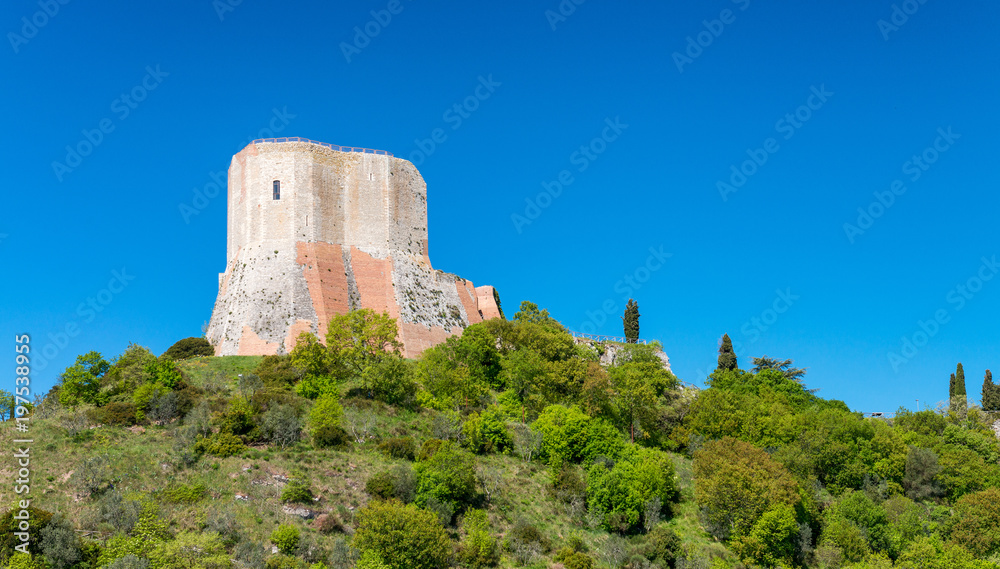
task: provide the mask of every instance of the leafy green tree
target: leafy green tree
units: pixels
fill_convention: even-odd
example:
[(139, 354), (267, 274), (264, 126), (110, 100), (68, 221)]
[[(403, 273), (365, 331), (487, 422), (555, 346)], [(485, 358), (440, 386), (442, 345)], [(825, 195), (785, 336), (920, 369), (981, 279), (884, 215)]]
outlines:
[(639, 337), (639, 319), (640, 315), (638, 309), (638, 305), (633, 299), (629, 299), (624, 314), (622, 318), (625, 338), (628, 343), (637, 344)]
[(676, 385), (676, 379), (658, 363), (628, 362), (609, 369), (612, 391), (611, 400), (621, 424), (629, 432), (631, 441), (635, 441), (635, 428), (649, 423), (655, 411), (658, 398), (667, 388)]
[(212, 345), (203, 337), (191, 337), (180, 340), (171, 346), (162, 356), (163, 357), (175, 361), (179, 361), (193, 357), (214, 356), (215, 351)]
[(938, 456), (932, 450), (911, 446), (906, 460), (903, 486), (907, 497), (918, 502), (938, 498), (943, 494), (937, 481), (937, 477), (941, 470), (938, 460)]
[(417, 463), (415, 467), (417, 478), (416, 504), (424, 507), (432, 500), (450, 506), (454, 511), (469, 503), (476, 494), (475, 461), (473, 455), (460, 448), (456, 443), (446, 441), (441, 443), (436, 452), (428, 458)]
[(604, 456), (612, 459), (616, 458), (624, 451), (626, 443), (615, 427), (600, 419), (593, 419), (576, 407), (568, 407), (561, 405), (552, 405), (545, 408), (538, 418), (531, 426), (531, 430), (542, 435), (542, 441), (539, 457), (553, 465), (560, 465), (564, 463), (577, 463), (591, 460), (597, 456)]
[(402, 405), (412, 400), (416, 392), (417, 387), (413, 379), (413, 373), (407, 362), (399, 356), (394, 354), (388, 354), (363, 370), (361, 374), (362, 388), (374, 399), (395, 405)]
[(746, 536), (741, 536), (736, 543), (736, 548), (743, 559), (757, 565), (768, 567), (790, 567), (794, 564), (793, 560), (799, 536), (799, 526), (797, 522), (794, 508), (787, 504), (779, 503), (770, 508), (760, 517)]
[(941, 469), (937, 479), (942, 485), (949, 499), (954, 501), (966, 494), (979, 491), (994, 485), (1000, 485), (1000, 467), (994, 464), (988, 464), (978, 453), (964, 446), (952, 444), (942, 444), (935, 448), (939, 455), (939, 462)]
[(806, 373), (806, 369), (792, 367), (794, 362), (790, 359), (780, 360), (763, 355), (764, 356), (751, 358), (754, 364), (751, 372), (756, 374), (766, 370), (775, 370), (780, 372), (788, 379), (800, 382)]
[(990, 561), (982, 560), (976, 560), (971, 553), (961, 546), (953, 543), (945, 543), (939, 536), (935, 535), (930, 537), (922, 537), (913, 542), (899, 557), (896, 561), (896, 567), (905, 568), (934, 569), (993, 569), (997, 566)]
[(299, 336), (289, 358), (290, 364), (300, 371), (302, 377), (295, 386), (296, 392), (303, 397), (314, 399), (324, 394), (338, 391), (337, 380), (343, 376), (342, 367), (328, 348), (322, 344), (316, 336), (308, 332), (302, 332)]
[(325, 446), (341, 438), (338, 433), (342, 430), (342, 424), (344, 416), (344, 412), (337, 396), (330, 392), (319, 397), (315, 402), (309, 412), (308, 426), (311, 437), (318, 446)]
[[(660, 451), (632, 445), (623, 457), (613, 463), (598, 459), (588, 468), (586, 489), (588, 508), (602, 515), (602, 524), (607, 530), (624, 532), (637, 528), (645, 515), (659, 516), (662, 511), (670, 511), (670, 505), (677, 500), (679, 494), (673, 464), (668, 455)], [(659, 511), (646, 512), (646, 505), (652, 501), (660, 505)]]
[(513, 437), (505, 422), (500, 409), (496, 407), (492, 407), (480, 413), (472, 413), (463, 425), (463, 431), (468, 448), (477, 454), (508, 453), (513, 449)]
[(718, 363), (717, 370), (726, 371), (736, 370), (738, 367), (736, 354), (735, 354), (731, 340), (728, 334), (724, 334), (719, 349)]
[(59, 378), (60, 382), (59, 399), (61, 404), (72, 407), (82, 403), (94, 404), (98, 402), (98, 397), (101, 387), (101, 381), (110, 368), (110, 364), (96, 351), (91, 351), (76, 358), (75, 364), (67, 368)]
[(362, 558), (369, 556), (376, 564), (371, 566), (391, 567), (395, 569), (442, 569), (448, 566), (452, 551), (452, 543), (434, 513), (394, 501), (382, 501), (374, 500), (358, 512), (358, 526), (352, 543), (362, 554)]
[(982, 408), (985, 411), (1000, 411), (1000, 386), (995, 385), (990, 370), (986, 370), (981, 394)]
[(343, 362), (351, 372), (358, 376), (368, 366), (379, 361), (389, 354), (400, 355), (402, 346), (398, 339), (397, 321), (387, 313), (378, 313), (371, 309), (361, 309), (334, 316), (329, 323), (326, 338), (326, 345), (336, 361)]
[(697, 503), (704, 511), (707, 529), (716, 536), (724, 539), (749, 533), (763, 513), (773, 506), (779, 504), (794, 506), (799, 503), (798, 488), (791, 474), (765, 451), (748, 443), (727, 437), (721, 440), (708, 442), (694, 455), (695, 497)]
[(956, 519), (951, 528), (951, 540), (969, 551), (977, 557), (984, 558), (1000, 553), (1000, 489), (994, 487), (978, 492), (963, 496), (955, 505)]
[(539, 324), (545, 327), (565, 331), (565, 329), (558, 321), (551, 317), (546, 309), (539, 309), (538, 305), (529, 301), (522, 301), (519, 311), (514, 314), (514, 321), (517, 323), (530, 323)]
[(543, 378), (549, 372), (545, 361), (537, 351), (530, 349), (519, 349), (511, 352), (502, 358), (501, 362), (503, 382), (514, 392), (521, 403), (521, 410), (520, 415), (523, 424), (526, 417), (526, 408), (533, 395), (537, 392), (538, 386), (544, 382)]

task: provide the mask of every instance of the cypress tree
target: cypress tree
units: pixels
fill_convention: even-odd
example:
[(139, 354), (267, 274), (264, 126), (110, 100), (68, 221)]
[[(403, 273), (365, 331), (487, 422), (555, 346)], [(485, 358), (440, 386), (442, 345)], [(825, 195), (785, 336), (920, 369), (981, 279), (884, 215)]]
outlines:
[(737, 370), (737, 358), (730, 338), (728, 334), (724, 334), (719, 350), (718, 363), (717, 371), (720, 370)]
[(982, 391), (982, 407), (984, 411), (1000, 411), (1000, 386), (994, 384), (990, 370), (986, 370)]
[(638, 309), (638, 305), (633, 299), (629, 299), (624, 314), (622, 318), (625, 338), (627, 342), (633, 344), (637, 343), (639, 336), (639, 319), (640, 315)]
[(964, 373), (963, 365), (958, 362), (956, 372), (953, 376), (953, 395), (951, 401), (952, 408), (959, 414), (959, 416), (964, 418), (967, 410), (967, 394)]

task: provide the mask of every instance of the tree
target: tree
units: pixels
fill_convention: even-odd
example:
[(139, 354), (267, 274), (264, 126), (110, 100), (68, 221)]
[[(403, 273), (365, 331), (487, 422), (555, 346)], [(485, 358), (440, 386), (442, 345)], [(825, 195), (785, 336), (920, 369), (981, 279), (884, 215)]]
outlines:
[(779, 371), (787, 378), (801, 383), (801, 379), (806, 373), (805, 369), (792, 367), (793, 362), (790, 358), (783, 361), (764, 355), (758, 358), (756, 357), (752, 358), (755, 367), (750, 371), (755, 374), (767, 369)]
[(633, 299), (629, 299), (624, 314), (622, 318), (625, 338), (628, 343), (634, 344), (638, 342), (639, 334), (639, 319), (640, 315), (638, 309), (638, 305)]
[(986, 558), (1000, 551), (1000, 489), (994, 488), (989, 488), (983, 491), (963, 496), (955, 505), (956, 519), (951, 531), (951, 540), (967, 549), (977, 557)]
[(470, 509), (464, 516), (462, 527), (465, 537), (459, 549), (459, 556), (466, 567), (473, 569), (480, 569), (496, 565), (500, 559), (500, 551), (496, 539), (491, 533), (486, 511), (477, 509)]
[(98, 352), (92, 351), (86, 354), (78, 356), (74, 365), (66, 369), (60, 377), (59, 402), (65, 406), (73, 406), (83, 403), (96, 403), (101, 386), (101, 380), (109, 370), (111, 366)]
[(215, 351), (211, 344), (203, 337), (191, 337), (180, 340), (171, 346), (162, 356), (171, 360), (178, 361), (194, 357), (207, 356), (215, 356)]
[[(673, 463), (667, 454), (653, 449), (632, 446), (627, 455), (614, 462), (597, 460), (588, 468), (586, 489), (588, 510), (602, 514), (602, 525), (610, 531), (624, 532), (637, 528), (646, 516), (658, 518), (663, 510), (669, 511), (671, 504), (678, 498), (678, 491)], [(646, 508), (649, 503), (658, 504), (659, 508)]]
[(454, 442), (444, 441), (429, 459), (418, 462), (415, 468), (417, 476), (417, 490), (416, 503), (420, 506), (424, 506), (433, 501), (450, 506), (453, 512), (471, 501), (476, 494), (476, 478), (475, 461), (472, 454), (462, 449)]
[(394, 354), (388, 354), (367, 367), (361, 373), (362, 388), (371, 398), (393, 405), (402, 405), (412, 401), (417, 389), (413, 378), (413, 372), (406, 360)]
[(532, 323), (539, 324), (548, 328), (552, 328), (561, 331), (565, 331), (565, 328), (558, 321), (551, 317), (546, 309), (539, 309), (538, 305), (529, 301), (523, 301), (520, 306), (520, 310), (514, 314), (514, 321), (517, 323)]
[(63, 569), (76, 563), (81, 557), (80, 544), (75, 532), (73, 524), (61, 514), (56, 514), (51, 519), (49, 523), (41, 532), (41, 546), (42, 552), (49, 564), (55, 569)]
[(962, 363), (958, 363), (956, 372), (953, 377), (953, 393), (951, 397), (951, 404), (952, 410), (956, 412), (961, 418), (965, 417), (967, 410), (967, 393), (964, 372)]
[(796, 505), (799, 501), (797, 484), (789, 472), (764, 450), (742, 441), (726, 437), (720, 440), (708, 442), (694, 455), (695, 497), (697, 503), (704, 511), (707, 529), (719, 538), (748, 534), (766, 510), (778, 504)]
[(629, 431), (631, 442), (635, 442), (635, 426), (653, 413), (658, 397), (666, 386), (656, 381), (658, 372), (669, 373), (655, 364), (630, 362), (610, 369), (610, 376), (613, 389), (612, 402), (623, 426)]
[(230, 560), (222, 541), (216, 532), (199, 532), (183, 531), (172, 540), (161, 542), (149, 556), (153, 561), (152, 565), (159, 569), (222, 569), (230, 567)]
[(413, 505), (404, 505), (397, 501), (384, 501), (374, 500), (358, 512), (358, 528), (351, 543), (364, 555), (372, 556), (384, 566), (396, 569), (441, 569), (448, 566), (453, 545), (434, 512), (420, 509)]
[(728, 334), (724, 334), (719, 349), (718, 363), (717, 370), (727, 371), (736, 370), (738, 366), (736, 354), (735, 354), (731, 340)]
[(326, 345), (336, 361), (341, 361), (356, 375), (360, 375), (365, 368), (381, 359), (388, 354), (401, 355), (402, 345), (398, 339), (397, 321), (386, 312), (378, 313), (371, 309), (360, 309), (345, 314), (334, 316), (329, 323), (326, 338)]
[(299, 441), (301, 430), (301, 422), (294, 408), (288, 405), (276, 405), (267, 410), (263, 416), (262, 425), (264, 433), (271, 442), (277, 444), (283, 449)]
[(330, 392), (319, 397), (315, 402), (309, 413), (309, 431), (314, 443), (320, 446), (328, 446), (341, 439), (342, 427), (344, 412), (336, 395)]
[(994, 384), (991, 371), (986, 369), (984, 380), (981, 397), (982, 397), (982, 407), (984, 411), (1000, 411), (1000, 386)]
[(749, 534), (740, 538), (736, 548), (744, 559), (758, 565), (769, 567), (791, 567), (799, 534), (799, 526), (796, 520), (794, 508), (786, 504), (779, 503), (766, 511), (754, 525)]

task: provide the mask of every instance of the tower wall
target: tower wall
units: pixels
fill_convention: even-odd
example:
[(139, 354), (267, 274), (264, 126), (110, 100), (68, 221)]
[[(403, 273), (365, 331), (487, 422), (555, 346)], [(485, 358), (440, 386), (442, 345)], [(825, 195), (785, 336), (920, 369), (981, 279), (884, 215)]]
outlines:
[[(483, 318), (475, 288), (466, 280), (432, 269), (428, 256), (426, 183), (411, 162), (386, 155), (337, 151), (317, 143), (303, 142), (253, 143), (234, 156), (229, 171), (227, 269), (220, 277), (220, 290), (207, 335), (219, 355), (288, 353), (300, 331), (312, 331), (322, 337), (330, 317), (352, 309), (369, 307), (397, 318), (406, 353), (411, 357)], [(273, 181), (280, 181), (280, 199), (273, 200)]]

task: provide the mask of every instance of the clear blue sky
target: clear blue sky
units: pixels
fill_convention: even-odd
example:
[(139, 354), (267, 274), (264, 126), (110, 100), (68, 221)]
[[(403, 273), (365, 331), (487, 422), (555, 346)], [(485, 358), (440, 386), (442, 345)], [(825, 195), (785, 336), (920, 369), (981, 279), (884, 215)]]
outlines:
[[(245, 143), (273, 125), (277, 134), (382, 149), (414, 159), (428, 184), (430, 254), (435, 267), (499, 288), (508, 315), (526, 298), (538, 303), (569, 327), (617, 335), (628, 292), (640, 303), (642, 337), (661, 340), (679, 377), (699, 384), (714, 366), (719, 337), (727, 331), (740, 346), (741, 367), (760, 354), (791, 359), (808, 370), (808, 384), (865, 412), (943, 401), (954, 364), (964, 362), (971, 399), (978, 399), (983, 369), (1000, 369), (1000, 279), (967, 282), (998, 270), (980, 261), (1000, 254), (996, 228), (1000, 40), (996, 34), (1000, 5), (982, 0), (901, 4), (892, 29), (893, 2), (853, 0), (771, 4), (754, 0), (665, 3), (586, 1), (579, 5), (550, 1), (442, 5), (411, 0), (353, 3), (198, 0), (103, 3), (8, 0), (0, 10), (3, 33), (4, 206), (0, 224), (0, 350), (13, 355), (15, 333), (32, 333), (39, 349), (68, 325), (77, 333), (35, 377), (35, 391), (45, 391), (77, 354), (93, 349), (115, 356), (132, 340), (160, 353), (180, 338), (198, 335), (210, 316), (225, 262), (225, 196), (193, 201)], [(437, 129), (446, 137), (426, 157), (414, 153)], [(922, 344), (894, 366), (888, 354), (901, 352), (904, 336)], [(77, 162), (65, 146), (89, 150), (86, 132), (98, 144)], [(879, 215), (858, 226), (859, 206)], [(543, 197), (543, 183), (568, 182)], [(126, 285), (115, 283), (108, 282), (124, 268)], [(893, 205), (880, 210), (874, 192)], [(935, 333), (922, 338), (919, 320)], [(185, 219), (181, 203), (198, 210)], [(753, 173), (743, 181), (732, 167)], [(375, 37), (356, 37), (367, 26)]]

